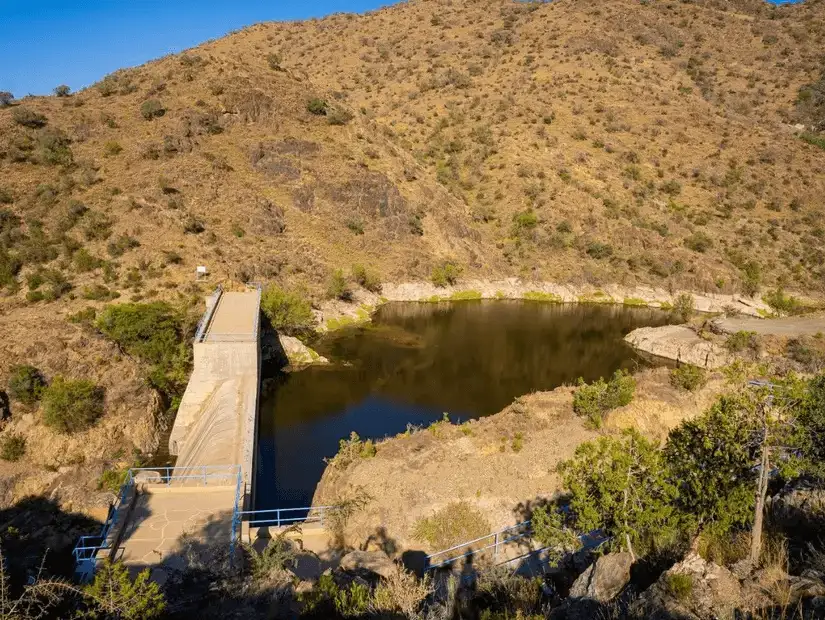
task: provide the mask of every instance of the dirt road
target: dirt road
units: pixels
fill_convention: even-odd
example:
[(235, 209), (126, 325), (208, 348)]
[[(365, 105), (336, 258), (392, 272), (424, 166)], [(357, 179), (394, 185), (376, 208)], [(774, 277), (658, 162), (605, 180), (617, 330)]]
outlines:
[(749, 331), (764, 335), (772, 335), (790, 337), (805, 335), (815, 335), (819, 333), (825, 333), (825, 312), (812, 315), (774, 319), (761, 319), (750, 317), (739, 317), (721, 318), (714, 320), (714, 325), (726, 333), (734, 333), (738, 331)]

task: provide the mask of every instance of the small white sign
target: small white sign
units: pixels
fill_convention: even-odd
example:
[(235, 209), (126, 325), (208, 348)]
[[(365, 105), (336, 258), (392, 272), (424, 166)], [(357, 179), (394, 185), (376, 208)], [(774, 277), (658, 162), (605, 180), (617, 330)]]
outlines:
[(208, 274), (208, 271), (206, 266), (197, 266), (196, 269), (196, 274), (198, 277), (203, 276)]

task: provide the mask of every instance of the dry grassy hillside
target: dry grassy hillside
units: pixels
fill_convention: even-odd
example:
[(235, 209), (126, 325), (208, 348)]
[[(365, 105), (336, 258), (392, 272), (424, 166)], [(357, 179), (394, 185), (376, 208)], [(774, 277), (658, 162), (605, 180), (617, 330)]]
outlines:
[[(439, 262), (453, 260), (472, 278), (517, 275), (532, 279), (584, 283), (645, 283), (709, 291), (757, 293), (775, 285), (818, 296), (825, 286), (825, 149), (825, 84), (822, 42), (825, 38), (825, 1), (777, 9), (758, 0), (691, 2), (557, 0), (548, 4), (487, 0), (416, 0), (364, 15), (337, 15), (307, 22), (261, 24), (133, 69), (123, 69), (82, 92), (10, 101), (0, 95), (0, 251), (1, 377), (14, 363), (36, 363), (46, 374), (94, 379), (108, 390), (107, 410), (122, 427), (154, 407), (134, 359), (109, 352), (102, 338), (65, 321), (69, 315), (115, 300), (195, 299), (219, 281), (275, 281), (304, 287), (318, 300), (332, 271), (363, 262), (387, 281), (426, 279)], [(61, 468), (72, 449), (61, 450), (62, 460), (40, 452), (38, 463)], [(194, 283), (195, 265), (208, 265), (210, 278)], [(132, 396), (118, 388), (118, 376), (130, 376)], [(136, 445), (152, 444), (144, 436), (132, 438)]]

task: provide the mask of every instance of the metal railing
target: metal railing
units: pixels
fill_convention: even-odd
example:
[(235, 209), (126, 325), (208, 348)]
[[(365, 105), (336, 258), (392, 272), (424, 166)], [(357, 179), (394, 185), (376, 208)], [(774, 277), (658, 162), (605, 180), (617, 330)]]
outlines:
[[(100, 557), (100, 552), (112, 549), (111, 535), (114, 527), (120, 522), (123, 513), (128, 511), (126, 501), (137, 485), (157, 485), (170, 486), (174, 483), (183, 486), (207, 486), (211, 484), (231, 485), (236, 484), (235, 504), (232, 512), (237, 514), (240, 498), (242, 477), (240, 465), (203, 465), (188, 467), (159, 467), (133, 468), (129, 469), (116, 501), (111, 506), (106, 520), (99, 535), (81, 536), (74, 548), (73, 553), (77, 572), (85, 578), (91, 576)], [(233, 526), (230, 539), (230, 554), (234, 551), (237, 532)]]
[(196, 330), (193, 342), (198, 343), (202, 341), (218, 302), (223, 292), (223, 287), (219, 284), (207, 300), (206, 309), (204, 313), (196, 326)]
[[(425, 559), (425, 572), (453, 564), (454, 562), (492, 550), (493, 565), (504, 565), (523, 559), (530, 554), (538, 554), (550, 547), (542, 547), (531, 549), (526, 553), (498, 562), (500, 547), (519, 540), (532, 537), (533, 532), (531, 522), (528, 520), (509, 527), (428, 555)], [(596, 530), (577, 536), (582, 549), (592, 549), (600, 546), (609, 540), (600, 530)], [(469, 549), (462, 553), (453, 553), (463, 549)], [(481, 542), (482, 546), (473, 546)], [(447, 554), (453, 554), (446, 558)]]
[(314, 507), (284, 508), (273, 509), (242, 511), (238, 511), (238, 519), (251, 527), (280, 527), (298, 523), (317, 523), (324, 524), (328, 514), (338, 508), (335, 506), (318, 506)]

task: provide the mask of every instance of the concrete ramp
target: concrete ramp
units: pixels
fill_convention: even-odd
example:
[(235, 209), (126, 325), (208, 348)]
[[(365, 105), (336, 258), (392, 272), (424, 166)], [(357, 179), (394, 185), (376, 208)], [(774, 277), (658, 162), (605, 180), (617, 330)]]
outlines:
[(255, 443), (260, 364), (259, 337), (260, 291), (226, 292), (219, 291), (210, 299), (193, 347), (194, 368), (181, 402), (169, 440), (169, 452), (178, 457), (175, 469), (182, 470), (196, 466), (240, 464), (245, 487), (250, 488)]

